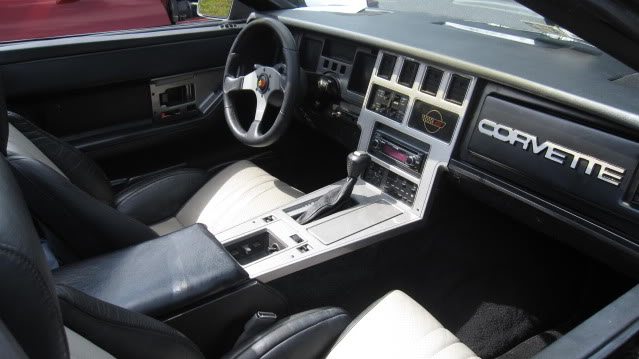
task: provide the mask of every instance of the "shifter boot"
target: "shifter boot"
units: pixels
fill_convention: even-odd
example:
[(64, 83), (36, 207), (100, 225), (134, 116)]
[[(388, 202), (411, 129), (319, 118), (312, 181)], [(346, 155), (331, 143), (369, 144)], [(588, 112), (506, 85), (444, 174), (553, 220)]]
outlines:
[(304, 225), (325, 216), (336, 212), (344, 208), (347, 204), (351, 202), (351, 195), (358, 178), (367, 168), (371, 160), (370, 156), (364, 152), (356, 151), (349, 154), (347, 158), (347, 178), (343, 185), (339, 188), (330, 191), (314, 202), (308, 208), (297, 220), (298, 223)]
[(356, 178), (347, 178), (342, 187), (334, 189), (330, 191), (311, 204), (311, 205), (297, 220), (298, 223), (304, 225), (325, 216), (329, 215), (338, 211), (346, 204), (349, 203), (351, 193), (357, 180)]

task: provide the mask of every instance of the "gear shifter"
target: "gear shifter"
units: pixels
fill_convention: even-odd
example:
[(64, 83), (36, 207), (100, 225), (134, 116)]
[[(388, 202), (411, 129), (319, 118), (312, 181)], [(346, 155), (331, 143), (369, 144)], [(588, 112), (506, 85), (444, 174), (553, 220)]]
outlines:
[(311, 204), (309, 208), (297, 219), (297, 222), (303, 225), (340, 210), (349, 203), (352, 192), (357, 179), (367, 168), (371, 160), (369, 155), (363, 152), (356, 151), (349, 154), (347, 158), (347, 176), (346, 180), (340, 188), (333, 189)]

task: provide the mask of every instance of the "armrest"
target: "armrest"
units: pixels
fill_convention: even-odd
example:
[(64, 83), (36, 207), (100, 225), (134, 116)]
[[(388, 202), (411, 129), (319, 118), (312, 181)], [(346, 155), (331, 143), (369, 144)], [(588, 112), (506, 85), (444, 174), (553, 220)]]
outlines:
[(127, 187), (116, 195), (115, 204), (117, 210), (146, 224), (153, 224), (175, 215), (193, 194), (200, 189), (207, 179), (206, 172), (198, 169), (187, 169), (177, 169), (164, 172), (144, 178)]
[(151, 315), (165, 314), (171, 311), (230, 288), (248, 280), (248, 275), (244, 270), (205, 227), (199, 223), (168, 235), (127, 248), (62, 267), (53, 272), (55, 283), (71, 287), (104, 301), (131, 310)]

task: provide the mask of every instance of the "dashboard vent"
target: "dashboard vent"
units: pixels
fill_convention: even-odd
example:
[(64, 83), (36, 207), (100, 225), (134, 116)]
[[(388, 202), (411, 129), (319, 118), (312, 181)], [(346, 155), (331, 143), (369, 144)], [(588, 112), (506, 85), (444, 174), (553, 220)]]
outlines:
[(419, 63), (415, 62), (416, 61), (405, 60), (402, 66), (402, 69), (399, 76), (398, 81), (399, 84), (409, 87), (412, 87), (416, 77), (419, 67)]
[(452, 74), (451, 78), (447, 93), (445, 97), (446, 100), (457, 104), (462, 104), (466, 96), (467, 91), (470, 84), (470, 79), (456, 74)]
[(390, 80), (391, 77), (394, 70), (395, 65), (397, 58), (396, 56), (388, 54), (384, 54), (380, 63), (380, 65), (377, 73), (378, 77), (384, 78), (385, 79)]
[(443, 71), (433, 67), (428, 67), (421, 86), (420, 90), (431, 95), (436, 96), (438, 90), (443, 76)]

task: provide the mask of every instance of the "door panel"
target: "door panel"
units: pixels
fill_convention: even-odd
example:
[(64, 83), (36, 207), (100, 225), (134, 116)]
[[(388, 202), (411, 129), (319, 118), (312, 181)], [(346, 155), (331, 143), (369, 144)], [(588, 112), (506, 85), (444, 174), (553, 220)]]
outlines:
[[(239, 145), (226, 128), (221, 105), (221, 85), (223, 69), (229, 49), (241, 27), (229, 28), (216, 25), (211, 27), (139, 33), (80, 37), (8, 45), (0, 49), (0, 70), (10, 109), (25, 115), (47, 131), (69, 142), (98, 160), (111, 178), (129, 177), (171, 166), (196, 163), (202, 167), (214, 165), (213, 161), (229, 161), (249, 155), (252, 151)], [(180, 100), (185, 88), (190, 89), (182, 104), (174, 100)], [(158, 107), (161, 95), (163, 100), (173, 99)]]

